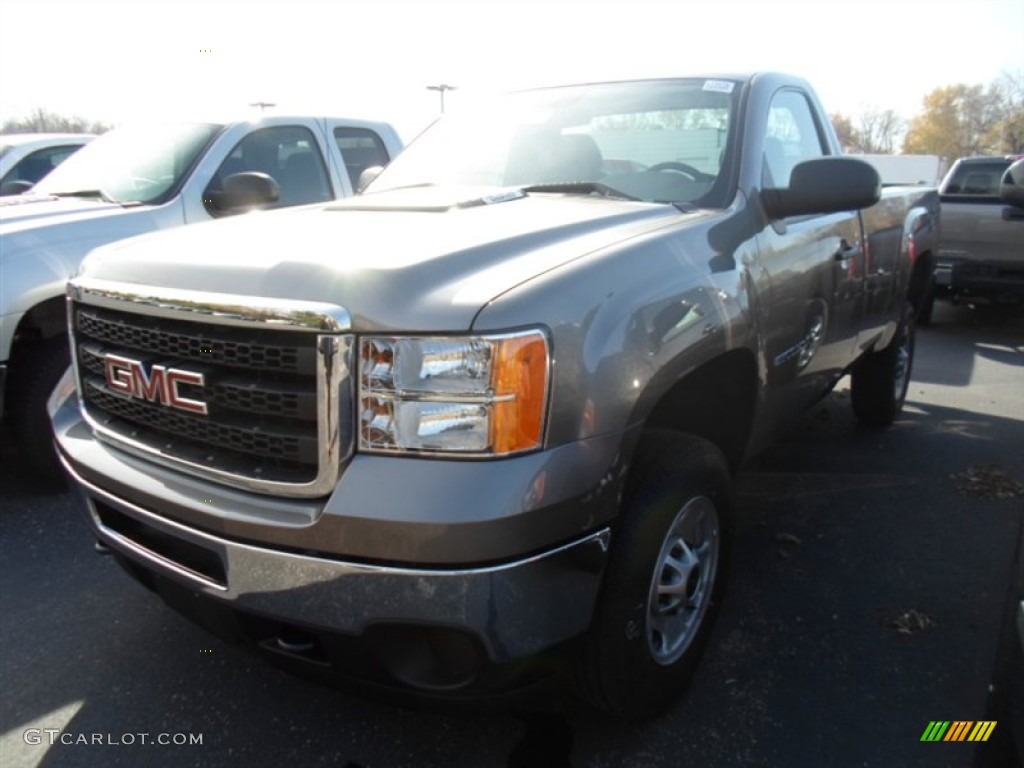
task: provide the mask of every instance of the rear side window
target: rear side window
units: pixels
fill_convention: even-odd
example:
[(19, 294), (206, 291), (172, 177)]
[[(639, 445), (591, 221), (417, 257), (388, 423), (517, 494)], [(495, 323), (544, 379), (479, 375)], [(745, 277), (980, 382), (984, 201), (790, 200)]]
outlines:
[(223, 180), (228, 176), (243, 172), (261, 172), (270, 175), (280, 186), (280, 199), (270, 208), (279, 208), (325, 201), (332, 199), (328, 178), (321, 151), (312, 132), (304, 126), (273, 126), (252, 132), (236, 145), (223, 162), (211, 182), (203, 198), (209, 201), (215, 192), (223, 189)]
[(359, 178), (363, 171), (370, 167), (377, 166), (386, 166), (390, 160), (387, 150), (383, 142), (375, 132), (368, 129), (352, 127), (335, 127), (334, 136), (353, 189), (357, 189)]
[(990, 161), (961, 163), (955, 168), (946, 184), (943, 194), (976, 199), (998, 199), (1001, 179), (1009, 165), (1009, 161), (1001, 159), (994, 159)]

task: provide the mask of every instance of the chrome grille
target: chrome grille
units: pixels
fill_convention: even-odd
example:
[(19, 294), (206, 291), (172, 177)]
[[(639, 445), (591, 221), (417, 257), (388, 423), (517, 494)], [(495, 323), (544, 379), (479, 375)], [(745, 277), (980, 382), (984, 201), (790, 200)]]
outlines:
[[(72, 286), (69, 316), (82, 410), (98, 435), (131, 451), (184, 470), (252, 490), (313, 496), (330, 491), (351, 448), (352, 397), (348, 366), (351, 347), (350, 336), (318, 332), (335, 320), (317, 305), (301, 306), (300, 322), (280, 321), (280, 305), (268, 312), (259, 305), (239, 315), (239, 300), (233, 296), (227, 312), (210, 311), (209, 301), (203, 303), (204, 313), (162, 298), (154, 311), (154, 298), (135, 301), (111, 300), (108, 291), (97, 297), (86, 287)], [(111, 358), (137, 362), (144, 377), (159, 368), (185, 372), (193, 378), (176, 384), (175, 394), (205, 405), (205, 413), (172, 407), (166, 395), (131, 395), (118, 390), (116, 376), (108, 382), (105, 369)]]

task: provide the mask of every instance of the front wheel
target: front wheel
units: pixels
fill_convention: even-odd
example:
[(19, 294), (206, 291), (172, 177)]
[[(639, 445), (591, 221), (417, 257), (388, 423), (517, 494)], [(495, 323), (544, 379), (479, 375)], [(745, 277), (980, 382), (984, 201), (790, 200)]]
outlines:
[(707, 640), (723, 592), (732, 518), (731, 482), (727, 462), (717, 447), (705, 440), (689, 435), (663, 431), (646, 432), (638, 446), (613, 538), (604, 591), (576, 672), (580, 695), (599, 708), (630, 720), (646, 719), (660, 713), (681, 693), (693, 672)]
[(851, 401), (856, 418), (863, 425), (873, 427), (885, 427), (891, 425), (902, 409), (910, 381), (914, 350), (914, 307), (907, 301), (895, 336), (885, 349), (869, 353), (856, 364), (851, 374)]
[(62, 481), (63, 477), (54, 446), (54, 439), (46, 405), (50, 395), (70, 363), (68, 342), (63, 336), (22, 351), (18, 357), (12, 379), (5, 396), (6, 418), (19, 452), (31, 471), (42, 480)]

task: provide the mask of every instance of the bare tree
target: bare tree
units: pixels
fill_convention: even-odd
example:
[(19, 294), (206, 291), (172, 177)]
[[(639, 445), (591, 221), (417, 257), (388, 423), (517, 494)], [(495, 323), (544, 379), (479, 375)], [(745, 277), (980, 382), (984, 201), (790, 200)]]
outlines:
[(1004, 71), (991, 86), (991, 90), (995, 92), (998, 103), (997, 109), (999, 116), (988, 137), (989, 141), (1003, 151), (1014, 154), (1024, 153), (1024, 70), (1018, 70), (1014, 72)]
[(841, 113), (834, 113), (829, 116), (832, 123), (840, 145), (845, 152), (854, 152), (859, 150), (859, 143), (856, 136), (856, 132), (849, 117)]
[(854, 119), (839, 112), (830, 116), (841, 146), (845, 151), (854, 153), (887, 154), (894, 152), (898, 138), (904, 129), (905, 123), (894, 110), (867, 109)]
[(855, 133), (858, 140), (860, 151), (867, 153), (875, 153), (890, 154), (894, 151), (896, 140), (904, 128), (904, 121), (891, 109), (884, 110), (874, 109), (865, 110), (859, 117)]
[(0, 132), (5, 134), (20, 133), (58, 132), (65, 133), (102, 133), (110, 129), (111, 125), (98, 121), (85, 119), (79, 116), (63, 116), (41, 107), (37, 107), (24, 117), (6, 120), (0, 128)]

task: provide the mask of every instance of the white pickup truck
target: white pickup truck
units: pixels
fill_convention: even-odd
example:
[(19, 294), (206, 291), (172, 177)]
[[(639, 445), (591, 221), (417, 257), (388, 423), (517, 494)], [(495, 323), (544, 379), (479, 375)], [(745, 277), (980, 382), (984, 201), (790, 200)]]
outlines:
[(213, 219), (255, 208), (279, 208), (320, 202), (352, 195), (365, 168), (386, 165), (402, 147), (397, 133), (389, 124), (337, 118), (268, 116), (252, 120), (128, 126), (111, 131), (91, 143), (38, 183), (30, 193), (0, 199), (0, 410), (24, 456), (44, 474), (57, 469), (44, 402), (69, 361), (66, 336), (65, 283), (92, 248), (132, 236)]
[(49, 133), (0, 134), (0, 197), (23, 193), (95, 137), (90, 134)]

